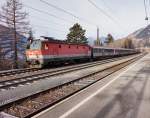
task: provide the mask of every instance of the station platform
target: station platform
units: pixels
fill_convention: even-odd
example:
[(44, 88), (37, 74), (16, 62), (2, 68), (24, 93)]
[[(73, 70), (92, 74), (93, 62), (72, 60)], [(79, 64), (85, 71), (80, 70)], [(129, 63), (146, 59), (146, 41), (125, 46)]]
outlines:
[(150, 118), (150, 54), (147, 54), (147, 55), (138, 61), (111, 75), (100, 81), (96, 83), (84, 90), (70, 97), (50, 108), (40, 113), (33, 117), (34, 118)]

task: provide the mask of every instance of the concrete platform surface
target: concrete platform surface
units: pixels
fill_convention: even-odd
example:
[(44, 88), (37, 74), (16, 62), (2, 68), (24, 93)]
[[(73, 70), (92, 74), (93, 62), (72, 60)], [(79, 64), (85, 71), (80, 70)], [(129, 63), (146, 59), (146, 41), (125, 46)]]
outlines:
[(33, 117), (34, 118), (150, 118), (150, 53), (143, 58), (138, 61), (114, 74), (112, 77), (112, 75), (95, 84), (71, 97), (52, 107), (40, 113)]

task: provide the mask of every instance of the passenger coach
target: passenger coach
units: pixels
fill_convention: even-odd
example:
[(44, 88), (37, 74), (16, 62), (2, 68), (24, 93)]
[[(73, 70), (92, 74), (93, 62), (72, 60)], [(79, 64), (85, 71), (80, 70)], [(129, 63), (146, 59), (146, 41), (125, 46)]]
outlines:
[(137, 53), (137, 51), (132, 49), (117, 48), (113, 48), (103, 47), (94, 46), (93, 48), (92, 46), (92, 58), (97, 59), (102, 57), (106, 57), (119, 56), (123, 56), (132, 54)]

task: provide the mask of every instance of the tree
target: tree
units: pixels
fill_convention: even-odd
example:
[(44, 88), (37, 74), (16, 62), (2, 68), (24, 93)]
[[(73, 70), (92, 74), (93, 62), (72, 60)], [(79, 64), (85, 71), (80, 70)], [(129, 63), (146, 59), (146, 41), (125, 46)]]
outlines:
[(108, 34), (106, 39), (105, 43), (109, 44), (114, 42), (114, 39), (112, 35), (110, 34)]
[(123, 48), (133, 49), (134, 47), (132, 39), (128, 38), (126, 39), (125, 40), (123, 46)]
[(85, 32), (87, 31), (81, 28), (83, 27), (79, 26), (81, 25), (77, 23), (73, 25), (74, 26), (69, 29), (70, 31), (70, 32), (67, 36), (67, 42), (72, 43), (82, 43), (87, 44), (88, 42), (86, 37), (85, 36)]
[(27, 20), (27, 15), (28, 15), (27, 13), (23, 11), (23, 4), (19, 1), (21, 0), (6, 0), (6, 2), (2, 7), (2, 13), (0, 15), (1, 21), (5, 22), (5, 24), (11, 29), (9, 30), (13, 30), (13, 35), (12, 33), (14, 42), (13, 48), (14, 54), (14, 68), (18, 68), (18, 57), (17, 44), (19, 39), (18, 34), (21, 35), (25, 34), (25, 32), (26, 34), (28, 29), (29, 23)]

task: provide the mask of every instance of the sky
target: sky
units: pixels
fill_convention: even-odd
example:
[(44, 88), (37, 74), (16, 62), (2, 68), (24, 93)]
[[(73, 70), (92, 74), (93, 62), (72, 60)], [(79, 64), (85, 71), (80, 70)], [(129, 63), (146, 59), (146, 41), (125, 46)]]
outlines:
[[(28, 18), (34, 34), (34, 36), (38, 38), (40, 36), (46, 36), (53, 37), (57, 39), (66, 39), (66, 36), (69, 31), (69, 28), (74, 25), (72, 24), (78, 23), (84, 28), (82, 29), (86, 29), (86, 36), (96, 38), (96, 31), (98, 26), (100, 31), (100, 36), (105, 36), (109, 33), (111, 33), (115, 38), (116, 39), (122, 38), (128, 35), (138, 29), (141, 28), (145, 27), (147, 25), (145, 20), (144, 1), (142, 0), (90, 0), (94, 3), (99, 7), (102, 11), (101, 11), (90, 3), (88, 0), (44, 0), (49, 3), (65, 10), (72, 14), (72, 15), (65, 13), (61, 10), (56, 9), (44, 3), (39, 0), (19, 0), (23, 2), (24, 6), (24, 10), (29, 14)], [(6, 0), (0, 0), (0, 7), (4, 4)], [(45, 12), (47, 13), (41, 13), (34, 10), (32, 8), (40, 10)], [(73, 15), (77, 17), (75, 17), (71, 16)]]

